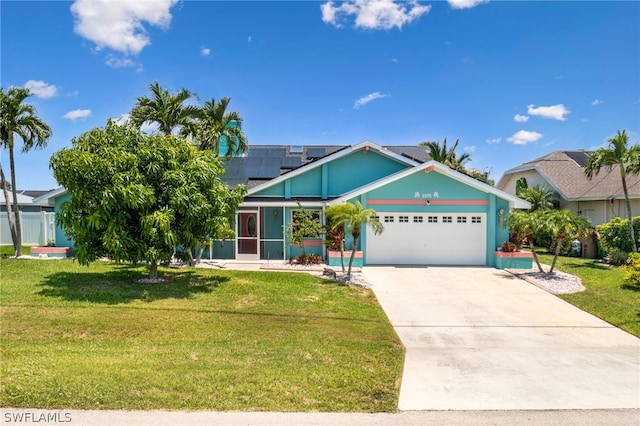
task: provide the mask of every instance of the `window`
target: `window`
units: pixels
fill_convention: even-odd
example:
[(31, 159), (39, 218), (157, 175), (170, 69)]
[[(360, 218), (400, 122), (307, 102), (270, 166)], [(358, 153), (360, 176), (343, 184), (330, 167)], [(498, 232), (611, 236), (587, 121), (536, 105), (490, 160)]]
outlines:
[(443, 216), (442, 221), (444, 223), (452, 223), (452, 216)]
[(423, 217), (421, 216), (414, 216), (413, 218), (413, 222), (416, 223), (423, 223)]
[(429, 224), (430, 223), (438, 223), (438, 217), (436, 216), (428, 216), (427, 220)]
[(408, 223), (409, 221), (409, 220), (408, 216), (399, 216), (399, 222), (402, 223)]
[(465, 216), (458, 216), (457, 219), (457, 223), (467, 223), (467, 217)]
[(471, 222), (474, 223), (478, 224), (482, 223), (481, 218), (480, 216), (472, 216), (471, 218)]
[(394, 216), (384, 216), (384, 222), (387, 223), (394, 223)]

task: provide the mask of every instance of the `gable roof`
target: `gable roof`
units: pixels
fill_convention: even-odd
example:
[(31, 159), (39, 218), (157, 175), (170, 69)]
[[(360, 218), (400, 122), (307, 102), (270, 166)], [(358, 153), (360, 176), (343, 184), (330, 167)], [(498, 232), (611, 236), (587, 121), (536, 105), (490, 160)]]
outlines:
[[(311, 146), (301, 147), (303, 153), (292, 161), (290, 155), (278, 156), (278, 149), (281, 154), (286, 146), (270, 146), (274, 152), (272, 161), (250, 161), (251, 149), (246, 157), (228, 159), (225, 165), (228, 175), (222, 178), (231, 188), (241, 183), (247, 184), (248, 196), (272, 186), (339, 158), (367, 147), (383, 155), (394, 159), (411, 167), (430, 159), (425, 149), (420, 147), (402, 146), (384, 147), (369, 141), (365, 141), (351, 146)], [(300, 162), (298, 166), (288, 168), (287, 165), (299, 160)], [(251, 174), (258, 174), (256, 180)], [(321, 155), (324, 149), (325, 155)], [(291, 150), (286, 153), (291, 154)], [(258, 170), (254, 169), (258, 166)], [(246, 179), (243, 183), (242, 179)]]
[(519, 209), (527, 209), (531, 207), (529, 202), (523, 200), (513, 195), (480, 181), (465, 174), (454, 170), (438, 162), (432, 160), (401, 171), (359, 188), (349, 193), (330, 201), (329, 205), (343, 202), (398, 180), (415, 173), (435, 170), (444, 175), (455, 180), (486, 193), (493, 194), (502, 199), (508, 201), (510, 208)]
[[(604, 168), (590, 180), (585, 176), (584, 169), (588, 156), (593, 151), (576, 150), (574, 151), (555, 151), (506, 171), (496, 186), (500, 187), (503, 181), (510, 175), (532, 170), (536, 171), (547, 181), (549, 186), (563, 198), (569, 201), (580, 200), (592, 200), (618, 198), (624, 196), (618, 165), (609, 170)], [(640, 198), (640, 176), (627, 176), (627, 184), (630, 198)]]

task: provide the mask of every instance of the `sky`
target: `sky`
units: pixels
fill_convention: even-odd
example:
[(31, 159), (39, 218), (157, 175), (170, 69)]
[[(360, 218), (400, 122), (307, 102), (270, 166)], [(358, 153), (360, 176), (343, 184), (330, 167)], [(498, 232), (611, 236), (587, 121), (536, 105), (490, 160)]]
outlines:
[[(67, 1), (0, 1), (0, 84), (5, 90), (11, 86), (28, 87), (33, 95), (25, 101), (37, 107), (38, 116), (51, 126), (53, 134), (45, 149), (23, 154), (16, 150), (17, 189), (52, 189), (58, 186), (48, 165), (51, 154), (72, 146), (72, 138), (128, 114), (138, 98), (149, 94), (149, 85), (156, 81), (172, 93), (185, 88), (197, 94), (199, 103), (230, 96), (229, 110), (239, 112), (249, 144), (322, 145), (351, 145), (367, 140), (382, 145), (416, 145), (423, 141), (458, 142), (458, 154), (469, 153), (472, 160), (465, 166), (487, 172), (496, 182), (506, 170), (556, 150), (597, 149), (619, 130), (627, 129), (632, 145), (640, 142), (640, 2), (516, 1), (454, 0), (430, 1), (354, 0), (345, 2), (317, 1), (185, 1), (170, 0), (132, 1), (85, 0)], [(7, 176), (9, 168), (8, 151), (0, 151), (0, 160)]]

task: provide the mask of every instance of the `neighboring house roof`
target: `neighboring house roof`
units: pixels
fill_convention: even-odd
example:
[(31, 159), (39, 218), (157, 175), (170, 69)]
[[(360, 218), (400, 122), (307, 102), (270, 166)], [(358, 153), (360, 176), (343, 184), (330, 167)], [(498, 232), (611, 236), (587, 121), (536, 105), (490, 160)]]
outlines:
[(491, 194), (508, 201), (510, 209), (528, 209), (531, 207), (530, 203), (497, 188), (480, 181), (465, 174), (454, 170), (438, 162), (432, 160), (401, 171), (364, 186), (329, 202), (329, 205), (343, 202), (368, 192), (415, 173), (420, 173), (436, 171), (446, 176), (486, 193)]
[(239, 184), (245, 184), (250, 191), (257, 187), (263, 187), (266, 183), (273, 184), (277, 182), (273, 180), (283, 175), (292, 176), (293, 172), (311, 163), (321, 164), (365, 146), (375, 149), (409, 165), (414, 165), (430, 159), (424, 147), (412, 146), (391, 146), (383, 147), (371, 142), (366, 141), (353, 146), (335, 145), (252, 145), (243, 157), (233, 157), (225, 160), (226, 175), (221, 179), (231, 187), (235, 187)]
[(42, 205), (55, 205), (55, 198), (61, 195), (66, 194), (66, 188), (62, 187), (62, 186), (47, 192), (38, 197), (34, 199), (34, 203), (39, 203)]
[[(33, 197), (19, 193), (17, 193), (17, 198), (19, 206), (20, 205), (32, 205), (33, 203)], [(4, 191), (0, 191), (0, 203), (5, 204), (5, 200)], [(10, 190), (9, 192), (9, 199), (12, 203), (13, 199), (12, 193)]]
[[(576, 150), (578, 151), (556, 151), (506, 171), (498, 183), (497, 187), (502, 187), (503, 182), (511, 175), (533, 170), (537, 172), (548, 182), (548, 186), (554, 190), (563, 198), (569, 201), (582, 200), (591, 200), (619, 198), (624, 196), (618, 165), (609, 170), (604, 168), (590, 180), (585, 176), (584, 169), (588, 156), (592, 151)], [(626, 180), (630, 198), (640, 198), (640, 176), (632, 176), (628, 175)]]

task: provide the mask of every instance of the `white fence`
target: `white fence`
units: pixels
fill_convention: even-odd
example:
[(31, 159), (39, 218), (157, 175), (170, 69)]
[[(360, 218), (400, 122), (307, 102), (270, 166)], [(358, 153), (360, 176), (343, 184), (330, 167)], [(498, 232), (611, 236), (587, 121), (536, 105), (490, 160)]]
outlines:
[[(20, 212), (22, 229), (22, 245), (29, 246), (43, 246), (51, 243), (55, 243), (55, 212)], [(0, 245), (12, 245), (13, 243), (8, 222), (7, 212), (0, 212)]]

